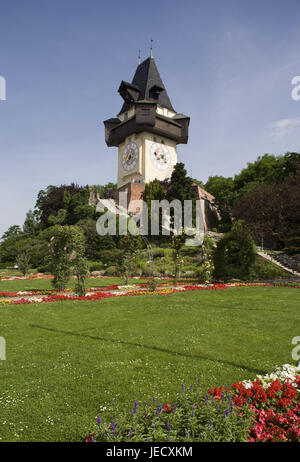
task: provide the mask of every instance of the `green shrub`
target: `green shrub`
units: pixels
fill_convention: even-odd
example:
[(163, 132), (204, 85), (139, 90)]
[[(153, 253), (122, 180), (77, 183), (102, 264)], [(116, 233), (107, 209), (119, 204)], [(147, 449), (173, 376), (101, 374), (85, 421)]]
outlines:
[(109, 266), (105, 271), (105, 275), (110, 276), (114, 276), (118, 275), (118, 271), (116, 266)]
[(217, 245), (213, 253), (214, 275), (216, 279), (228, 280), (233, 278), (237, 278), (243, 280), (249, 280), (253, 274), (253, 267), (256, 257), (256, 250), (254, 242), (248, 229), (244, 225), (242, 221), (237, 221), (232, 227), (231, 231), (225, 235), (222, 239), (218, 241)]
[(42, 273), (49, 273), (50, 275), (51, 271), (51, 265), (49, 264), (43, 264), (45, 265), (40, 265), (42, 266), (37, 267), (37, 272)]
[(100, 271), (104, 269), (104, 266), (102, 262), (92, 262), (90, 263), (89, 264), (89, 271), (91, 272), (96, 271)]
[(112, 249), (110, 250), (102, 250), (100, 253), (100, 259), (103, 264), (110, 265), (115, 262), (119, 258), (121, 254), (121, 250), (117, 249)]
[(164, 257), (165, 255), (165, 250), (160, 248), (155, 248), (153, 249), (152, 250), (153, 258)]
[(197, 271), (189, 270), (182, 272), (181, 275), (183, 278), (196, 278), (198, 274)]
[(258, 259), (255, 264), (253, 270), (253, 278), (258, 279), (271, 279), (284, 277), (283, 278), (291, 277), (291, 274), (287, 272), (283, 269), (269, 261), (260, 261), (260, 259)]
[(196, 276), (199, 282), (201, 283), (205, 283), (207, 278), (205, 268), (203, 266), (199, 266), (196, 270)]

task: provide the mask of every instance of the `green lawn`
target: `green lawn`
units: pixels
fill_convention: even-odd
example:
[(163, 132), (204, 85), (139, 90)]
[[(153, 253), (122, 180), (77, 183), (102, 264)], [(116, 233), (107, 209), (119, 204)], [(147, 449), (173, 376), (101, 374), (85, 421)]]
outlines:
[[(45, 289), (49, 290), (54, 288), (51, 283), (51, 279), (25, 279), (21, 280), (0, 280), (0, 292), (19, 291), (30, 291), (36, 289), (42, 290)], [(120, 285), (124, 284), (123, 278), (115, 277), (109, 278), (86, 278), (86, 287), (101, 287), (115, 285)], [(128, 283), (133, 284), (146, 283), (150, 281), (147, 279), (130, 279)], [(68, 288), (74, 289), (76, 283), (76, 279), (71, 279), (68, 284)], [(162, 281), (158, 280), (158, 282), (169, 282), (167, 281)]]
[[(271, 372), (277, 364), (291, 363), (291, 339), (300, 333), (299, 309), (300, 293), (298, 289), (271, 288), (236, 288), (223, 291), (204, 291), (166, 295), (140, 296), (115, 298), (94, 302), (65, 302), (31, 305), (0, 306), (0, 335), (7, 339), (7, 361), (0, 361), (1, 386), (0, 393), (0, 441), (81, 441), (88, 430), (92, 430), (96, 416), (102, 406), (111, 407), (111, 399), (130, 405), (134, 399), (150, 400), (155, 396), (164, 402), (174, 400), (183, 379), (188, 386), (197, 379), (204, 393), (210, 387), (223, 384), (230, 384), (239, 379), (252, 378), (257, 374)], [(20, 281), (1, 281), (1, 290), (22, 290), (16, 286)], [(27, 290), (49, 281), (25, 281)]]

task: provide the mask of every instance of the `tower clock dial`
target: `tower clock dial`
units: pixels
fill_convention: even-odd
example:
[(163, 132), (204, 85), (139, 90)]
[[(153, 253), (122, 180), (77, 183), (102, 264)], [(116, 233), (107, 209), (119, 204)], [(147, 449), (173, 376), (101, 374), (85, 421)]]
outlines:
[(160, 143), (156, 142), (152, 144), (151, 149), (151, 158), (153, 165), (157, 168), (161, 170), (165, 170), (169, 168), (171, 161), (170, 153), (165, 145)]
[(124, 170), (128, 171), (128, 172), (133, 170), (136, 166), (138, 162), (139, 158), (139, 149), (138, 145), (134, 142), (130, 141), (126, 145), (123, 151), (122, 158), (122, 166)]

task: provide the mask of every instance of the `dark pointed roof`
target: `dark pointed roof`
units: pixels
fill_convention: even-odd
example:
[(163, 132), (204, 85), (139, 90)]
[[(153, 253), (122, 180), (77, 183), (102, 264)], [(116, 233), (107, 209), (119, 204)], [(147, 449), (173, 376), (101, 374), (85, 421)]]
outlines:
[[(149, 57), (140, 64), (137, 68), (131, 84), (135, 88), (137, 87), (139, 90), (137, 101), (144, 101), (155, 102), (160, 105), (175, 112), (168, 95), (165, 87), (161, 78), (153, 57)], [(130, 109), (133, 104), (127, 101), (125, 101), (120, 112), (121, 113)]]

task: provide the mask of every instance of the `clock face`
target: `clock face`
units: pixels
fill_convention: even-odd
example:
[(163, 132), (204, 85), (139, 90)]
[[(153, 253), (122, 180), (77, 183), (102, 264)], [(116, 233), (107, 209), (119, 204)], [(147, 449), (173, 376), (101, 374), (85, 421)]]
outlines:
[(139, 148), (135, 142), (129, 141), (131, 142), (128, 142), (123, 151), (122, 158), (122, 166), (124, 170), (129, 171), (133, 170), (136, 166), (138, 162), (139, 156)]
[(151, 160), (155, 167), (161, 170), (165, 170), (169, 168), (171, 161), (170, 153), (165, 145), (160, 143), (156, 142), (152, 144), (151, 149)]

